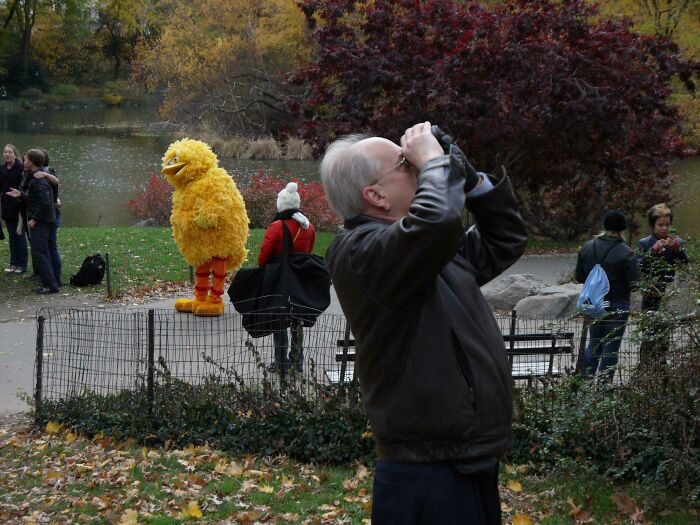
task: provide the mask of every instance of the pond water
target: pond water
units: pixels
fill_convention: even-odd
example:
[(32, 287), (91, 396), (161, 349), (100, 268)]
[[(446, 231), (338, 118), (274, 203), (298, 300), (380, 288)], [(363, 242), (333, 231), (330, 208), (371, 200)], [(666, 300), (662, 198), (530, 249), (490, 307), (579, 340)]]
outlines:
[[(133, 224), (134, 220), (129, 211), (128, 202), (135, 195), (135, 188), (145, 183), (152, 173), (159, 173), (162, 155), (173, 138), (171, 134), (129, 135), (110, 130), (110, 126), (127, 123), (134, 127), (152, 128), (153, 122), (160, 120), (153, 109), (91, 109), (85, 108), (72, 111), (33, 111), (0, 114), (0, 146), (11, 141), (24, 153), (29, 147), (43, 147), (51, 154), (51, 163), (56, 169), (61, 179), (62, 220), (65, 226), (121, 226)], [(681, 236), (700, 238), (700, 157), (677, 162), (673, 168), (680, 176), (675, 192), (680, 201), (674, 208), (675, 224)], [(275, 176), (287, 175), (306, 181), (318, 180), (318, 163), (314, 161), (265, 161), (221, 159), (220, 163), (242, 187), (261, 169)], [(107, 129), (82, 129), (76, 132), (76, 126), (104, 125)]]
[[(108, 126), (125, 122), (142, 123), (145, 129), (157, 116), (154, 112), (134, 109), (93, 110), (85, 109), (71, 112), (59, 111), (25, 112), (0, 116), (0, 147), (13, 142), (23, 154), (31, 147), (42, 147), (50, 153), (51, 163), (61, 179), (62, 222), (64, 226), (121, 226), (133, 224), (135, 220), (129, 211), (128, 202), (134, 197), (136, 188), (145, 184), (153, 173), (160, 173), (161, 159), (173, 137), (171, 133), (137, 136), (106, 130), (83, 130), (76, 132), (74, 126), (102, 124)], [(318, 180), (318, 163), (314, 161), (290, 161), (280, 160), (268, 161), (220, 159), (220, 165), (226, 169), (242, 188), (261, 168), (271, 175), (294, 177), (304, 181)]]

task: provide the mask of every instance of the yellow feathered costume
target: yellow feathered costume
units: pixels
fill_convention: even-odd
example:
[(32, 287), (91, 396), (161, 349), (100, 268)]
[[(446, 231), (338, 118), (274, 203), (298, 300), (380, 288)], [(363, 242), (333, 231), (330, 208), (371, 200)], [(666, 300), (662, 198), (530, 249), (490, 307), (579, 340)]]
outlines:
[(232, 178), (218, 164), (217, 158), (208, 145), (200, 141), (189, 139), (182, 139), (171, 144), (163, 157), (162, 172), (174, 188), (171, 221), (174, 237), (182, 254), (188, 263), (196, 269), (194, 299), (178, 299), (174, 307), (179, 311), (205, 316), (217, 316), (224, 312), (222, 296), (224, 292), (224, 282), (228, 271), (238, 269), (243, 263), (247, 255), (246, 242), (248, 235), (248, 217), (243, 199)]

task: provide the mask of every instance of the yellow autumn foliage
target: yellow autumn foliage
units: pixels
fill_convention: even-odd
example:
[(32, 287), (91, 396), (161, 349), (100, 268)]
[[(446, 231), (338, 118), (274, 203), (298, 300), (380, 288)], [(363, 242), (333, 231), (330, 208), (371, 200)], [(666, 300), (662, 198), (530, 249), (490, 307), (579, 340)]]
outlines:
[(229, 90), (232, 79), (254, 71), (263, 71), (274, 76), (291, 71), (310, 51), (305, 39), (306, 26), (303, 14), (293, 0), (261, 0), (254, 2), (246, 0), (195, 0), (191, 2), (178, 2), (165, 0), (160, 4), (164, 15), (161, 21), (161, 32), (158, 38), (149, 42), (144, 41), (138, 46), (134, 68), (136, 80), (144, 80), (150, 90), (165, 88), (166, 98), (161, 110), (165, 115), (172, 115), (194, 103), (210, 100)]

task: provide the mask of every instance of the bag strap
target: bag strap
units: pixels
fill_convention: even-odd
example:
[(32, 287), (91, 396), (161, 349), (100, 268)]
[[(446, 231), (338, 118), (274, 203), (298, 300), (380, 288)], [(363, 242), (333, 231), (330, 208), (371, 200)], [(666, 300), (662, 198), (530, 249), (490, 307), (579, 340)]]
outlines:
[(284, 220), (281, 220), (283, 231), (283, 240), (282, 259), (284, 264), (286, 265), (288, 261), (289, 255), (295, 253), (293, 240), (292, 240), (290, 232)]
[(599, 264), (602, 266), (608, 255), (617, 245), (619, 243), (614, 243), (612, 246), (607, 249), (604, 255), (602, 260), (598, 263), (598, 260), (596, 248), (596, 242), (594, 239), (593, 246), (593, 253), (596, 264)]

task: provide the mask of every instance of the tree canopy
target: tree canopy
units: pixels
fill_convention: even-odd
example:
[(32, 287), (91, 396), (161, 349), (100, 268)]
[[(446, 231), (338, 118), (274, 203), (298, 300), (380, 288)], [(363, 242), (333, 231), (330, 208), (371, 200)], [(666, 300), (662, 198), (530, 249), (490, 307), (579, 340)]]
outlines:
[(145, 80), (150, 89), (164, 89), (165, 100), (162, 110), (168, 116), (180, 121), (213, 120), (222, 123), (226, 128), (240, 132), (260, 133), (292, 123), (282, 100), (289, 93), (283, 82), (283, 75), (309, 53), (304, 38), (305, 24), (303, 15), (291, 0), (262, 0), (254, 3), (244, 0), (196, 0), (186, 3), (166, 0), (160, 35), (152, 41), (144, 41), (139, 50), (135, 78)]
[(682, 57), (679, 49), (669, 38), (634, 34), (628, 20), (600, 18), (595, 7), (582, 1), (512, 0), (494, 7), (443, 0), (375, 0), (370, 2), (345, 0), (305, 0), (301, 5), (313, 30), (314, 60), (295, 74), (293, 81), (310, 89), (310, 95), (302, 101), (290, 101), (290, 108), (303, 119), (304, 136), (322, 146), (337, 136), (364, 128), (397, 141), (405, 129), (416, 121), (429, 119), (451, 133), (480, 170), (494, 171), (499, 165), (505, 166), (514, 182), (523, 212), (533, 232), (550, 237), (574, 238), (594, 228), (605, 207), (631, 212), (670, 198), (670, 161), (683, 153), (678, 111), (668, 103), (671, 79), (678, 78), (691, 90), (700, 68)]

